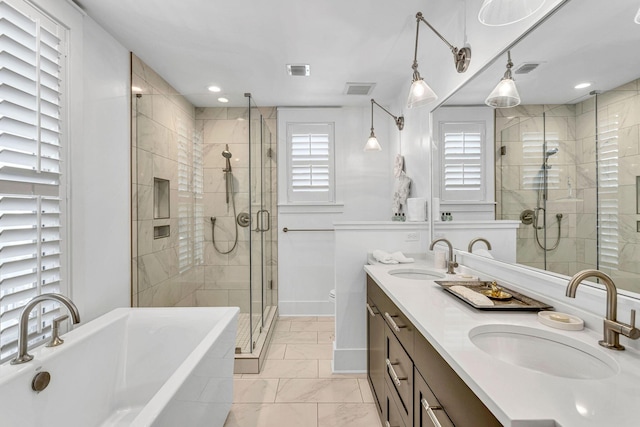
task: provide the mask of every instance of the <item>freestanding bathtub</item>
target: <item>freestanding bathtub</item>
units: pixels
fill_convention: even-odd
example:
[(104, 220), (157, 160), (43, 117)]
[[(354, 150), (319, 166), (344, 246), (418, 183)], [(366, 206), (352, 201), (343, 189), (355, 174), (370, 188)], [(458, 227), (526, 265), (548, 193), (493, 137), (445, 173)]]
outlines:
[[(62, 336), (64, 344), (54, 348), (40, 347), (31, 351), (35, 359), (22, 365), (0, 365), (0, 423), (1, 427), (114, 426), (167, 426), (222, 427), (232, 404), (233, 370), (238, 308), (219, 308), (146, 308), (116, 309)], [(32, 381), (35, 375), (45, 371), (50, 374), (50, 383), (43, 391), (32, 391)]]

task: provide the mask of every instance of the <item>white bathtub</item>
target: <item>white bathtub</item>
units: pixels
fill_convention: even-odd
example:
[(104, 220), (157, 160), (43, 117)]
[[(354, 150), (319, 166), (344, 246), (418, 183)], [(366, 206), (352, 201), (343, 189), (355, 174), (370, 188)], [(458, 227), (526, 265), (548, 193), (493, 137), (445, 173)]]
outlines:
[[(233, 369), (238, 308), (149, 308), (117, 309), (62, 336), (66, 343), (54, 348), (40, 347), (29, 352), (36, 357), (28, 363), (15, 366), (6, 363), (0, 366), (0, 423), (1, 427), (58, 426), (86, 427), (95, 426), (177, 426), (212, 427), (223, 426), (232, 403)], [(38, 393), (31, 389), (32, 378), (40, 371), (50, 372), (51, 380), (47, 388)]]

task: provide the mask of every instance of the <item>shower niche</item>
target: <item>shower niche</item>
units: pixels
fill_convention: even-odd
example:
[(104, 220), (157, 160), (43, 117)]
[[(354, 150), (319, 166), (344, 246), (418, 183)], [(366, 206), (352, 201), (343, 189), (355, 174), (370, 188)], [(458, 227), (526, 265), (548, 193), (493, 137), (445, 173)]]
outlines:
[[(166, 238), (170, 236), (170, 224), (164, 224), (165, 221), (155, 221), (158, 220), (165, 220), (170, 218), (170, 181), (165, 179), (158, 178), (154, 178), (154, 194), (153, 205), (154, 215), (153, 238), (156, 239)], [(162, 224), (158, 224), (158, 222), (163, 222)]]

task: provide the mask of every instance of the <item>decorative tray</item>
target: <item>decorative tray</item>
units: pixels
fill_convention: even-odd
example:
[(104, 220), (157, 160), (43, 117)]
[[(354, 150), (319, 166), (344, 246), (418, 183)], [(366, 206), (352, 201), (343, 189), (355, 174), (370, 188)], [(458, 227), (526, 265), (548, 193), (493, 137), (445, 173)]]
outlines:
[[(441, 286), (448, 292), (475, 308), (482, 310), (492, 310), (503, 311), (507, 310), (532, 311), (537, 311), (551, 309), (552, 306), (529, 297), (507, 288), (500, 286), (495, 298), (491, 298), (492, 288), (492, 283), (496, 283), (489, 281), (434, 281)], [(450, 289), (452, 286), (460, 286), (489, 297), (494, 305), (479, 305), (467, 298), (465, 296)], [(510, 294), (511, 298), (504, 298)]]

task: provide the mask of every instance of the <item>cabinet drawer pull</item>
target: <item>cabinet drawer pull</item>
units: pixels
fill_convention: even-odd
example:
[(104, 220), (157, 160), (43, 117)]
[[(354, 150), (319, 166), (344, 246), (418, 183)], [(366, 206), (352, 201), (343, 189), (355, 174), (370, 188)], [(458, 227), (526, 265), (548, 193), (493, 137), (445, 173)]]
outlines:
[(437, 427), (442, 427), (433, 410), (439, 410), (443, 408), (440, 406), (433, 406), (429, 405), (429, 404), (425, 398), (421, 398), (421, 403), (427, 414), (431, 420), (433, 424)]
[(374, 311), (372, 310), (371, 306), (367, 303), (366, 302), (366, 307), (369, 313), (372, 317), (375, 317), (376, 315)]
[[(394, 364), (388, 359), (386, 359), (386, 364), (390, 373), (395, 384), (399, 387), (401, 386), (401, 381), (405, 380), (408, 378), (406, 377), (398, 377), (398, 376), (393, 367)], [(396, 366), (399, 363), (395, 363)]]
[(385, 312), (385, 316), (390, 323), (393, 328), (396, 332), (400, 332), (401, 327), (402, 328), (406, 328), (408, 326), (398, 326), (394, 320), (393, 321), (393, 317), (397, 317), (397, 315), (395, 316), (390, 315), (388, 312)]

